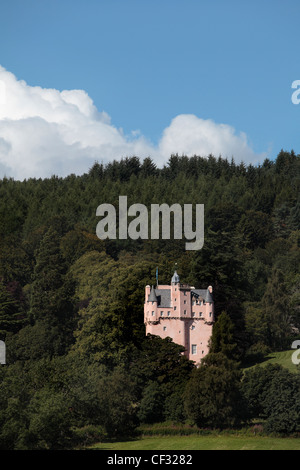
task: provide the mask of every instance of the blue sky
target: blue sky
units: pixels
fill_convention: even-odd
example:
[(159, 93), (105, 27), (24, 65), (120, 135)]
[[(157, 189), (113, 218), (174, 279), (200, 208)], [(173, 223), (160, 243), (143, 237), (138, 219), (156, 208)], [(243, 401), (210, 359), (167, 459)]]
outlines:
[[(17, 150), (23, 147), (28, 165), (21, 170), (25, 176), (47, 176), (49, 172), (66, 173), (87, 171), (91, 161), (97, 159), (105, 162), (119, 154), (123, 156), (140, 151), (142, 157), (153, 151), (158, 164), (165, 163), (161, 154), (173, 151), (178, 144), (178, 152), (208, 153), (210, 142), (218, 141), (222, 125), (229, 126), (232, 131), (221, 137), (219, 147), (211, 144), (213, 152), (235, 152), (243, 132), (246, 162), (260, 163), (266, 156), (272, 160), (282, 148), (300, 153), (300, 106), (292, 103), (292, 81), (300, 79), (299, 60), (299, 28), (300, 0), (207, 1), (185, 0), (0, 0), (0, 63), (8, 97), (2, 104), (3, 111), (0, 120), (6, 120), (0, 128), (0, 173), (20, 178), (18, 171), (22, 159)], [(63, 106), (59, 117), (51, 118), (43, 110), (43, 102), (33, 113), (29, 100), (34, 90), (84, 90), (85, 96), (77, 96), (83, 106), (93, 106), (99, 113), (98, 119), (110, 134), (103, 148), (100, 127), (92, 127), (81, 137), (78, 121), (83, 128), (81, 117), (75, 116), (67, 136), (57, 126), (62, 124)], [(31, 158), (35, 150), (32, 145), (42, 148), (39, 139), (26, 150), (26, 136), (32, 132), (30, 126), (36, 115), (35, 126), (47, 122), (49, 129), (33, 127), (45, 142), (47, 156)], [(66, 144), (67, 164), (60, 162), (58, 153), (62, 151)], [(189, 144), (197, 132), (205, 134), (205, 144), (201, 147), (204, 137), (198, 138), (193, 146)], [(75, 99), (72, 94), (64, 105), (68, 114)], [(26, 84), (22, 97), (15, 87), (20, 85), (22, 79)], [(57, 146), (47, 153), (55, 138), (55, 131), (59, 134)], [(72, 129), (77, 133), (79, 142), (70, 140)], [(98, 140), (87, 138), (93, 132), (97, 132)], [(226, 148), (226, 142), (234, 137), (236, 142)], [(24, 129), (16, 120), (23, 118)], [(7, 118), (15, 124), (8, 128)], [(20, 98), (10, 99), (10, 93)], [(74, 159), (72, 152), (77, 144)], [(233, 155), (238, 161), (241, 155)], [(92, 148), (90, 158), (87, 151)]]

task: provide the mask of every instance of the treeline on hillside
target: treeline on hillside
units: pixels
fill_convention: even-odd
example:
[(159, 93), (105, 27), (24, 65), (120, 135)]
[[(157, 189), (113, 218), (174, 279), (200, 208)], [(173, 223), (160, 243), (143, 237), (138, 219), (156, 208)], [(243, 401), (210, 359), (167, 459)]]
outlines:
[[(264, 382), (264, 372), (242, 376), (240, 366), (261, 360), (268, 352), (290, 348), (293, 340), (299, 337), (300, 320), (299, 301), (299, 225), (300, 217), (299, 178), (300, 158), (293, 152), (281, 151), (274, 162), (267, 160), (260, 166), (248, 166), (212, 156), (187, 158), (173, 155), (161, 170), (149, 159), (128, 158), (105, 165), (96, 162), (85, 175), (18, 181), (4, 178), (0, 185), (0, 339), (5, 341), (7, 349), (7, 364), (0, 367), (0, 448), (66, 448), (81, 443), (89, 436), (129, 435), (140, 422), (153, 422), (169, 419), (180, 421), (188, 419), (200, 426), (218, 427), (233, 426), (254, 418), (265, 419), (266, 429), (285, 432), (300, 431), (300, 424), (295, 417), (287, 427), (286, 407), (273, 408), (265, 390), (274, 382), (274, 395), (279, 382), (284, 382), (290, 411), (299, 405), (297, 374), (286, 376), (286, 371), (271, 369), (268, 383)], [(203, 289), (212, 284), (217, 320), (211, 352), (199, 370), (182, 355), (182, 348), (168, 340), (146, 336), (143, 321), (144, 287), (155, 282), (155, 273), (158, 266), (160, 283), (169, 283), (176, 263), (182, 281)], [(205, 240), (200, 251), (185, 251), (185, 240), (99, 240), (96, 235), (96, 208), (103, 203), (118, 205), (119, 195), (128, 195), (128, 204), (205, 204)], [(219, 402), (207, 401), (213, 397), (214, 373), (218, 376), (225, 393)], [(202, 403), (196, 390), (207, 390)], [(199, 399), (197, 407), (190, 406), (196, 395)], [(261, 404), (255, 402), (255, 393), (261, 397)], [(232, 403), (241, 403), (239, 410)], [(211, 411), (204, 414), (204, 406)]]

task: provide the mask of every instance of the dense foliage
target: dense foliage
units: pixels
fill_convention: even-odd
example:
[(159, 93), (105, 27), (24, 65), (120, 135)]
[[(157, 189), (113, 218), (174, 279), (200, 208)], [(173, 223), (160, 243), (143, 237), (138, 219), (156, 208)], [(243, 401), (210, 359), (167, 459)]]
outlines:
[[(8, 364), (0, 366), (0, 449), (38, 449), (69, 448), (92, 437), (127, 435), (134, 431), (139, 422), (152, 422), (168, 419), (182, 421), (188, 418), (200, 426), (219, 427), (234, 426), (253, 418), (266, 420), (266, 430), (282, 432), (300, 431), (299, 378), (273, 368), (269, 373), (268, 391), (262, 374), (242, 375), (241, 366), (260, 360), (267, 352), (289, 348), (299, 334), (300, 322), (299, 297), (300, 289), (299, 266), (300, 200), (299, 195), (300, 157), (293, 152), (281, 151), (275, 161), (266, 160), (259, 166), (248, 166), (212, 156), (187, 158), (173, 155), (161, 170), (147, 157), (142, 163), (136, 156), (104, 165), (97, 163), (84, 175), (19, 181), (5, 178), (0, 182), (0, 339), (6, 342)], [(159, 282), (169, 284), (176, 263), (182, 280), (200, 288), (212, 285), (217, 317), (210, 354), (198, 370), (182, 354), (182, 348), (171, 341), (145, 335), (143, 320), (144, 289), (146, 284), (155, 284), (156, 266), (159, 270)], [(205, 243), (200, 251), (185, 251), (185, 240), (99, 240), (96, 235), (96, 208), (103, 203), (111, 203), (117, 208), (119, 195), (128, 195), (128, 204), (141, 203), (149, 208), (154, 203), (205, 204)], [(280, 387), (286, 399), (275, 399), (276, 392)]]

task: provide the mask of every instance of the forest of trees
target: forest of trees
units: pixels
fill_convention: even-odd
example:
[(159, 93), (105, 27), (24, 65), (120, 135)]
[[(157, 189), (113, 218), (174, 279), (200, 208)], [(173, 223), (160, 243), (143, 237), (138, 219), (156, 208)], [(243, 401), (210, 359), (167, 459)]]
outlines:
[[(104, 165), (96, 162), (86, 175), (17, 181), (4, 177), (0, 182), (0, 338), (6, 345), (6, 365), (0, 365), (0, 449), (46, 449), (69, 448), (86, 443), (88, 439), (132, 435), (140, 423), (152, 423), (167, 420), (193, 423), (199, 427), (220, 428), (236, 427), (257, 419), (263, 421), (265, 431), (283, 433), (300, 432), (300, 375), (276, 366), (245, 369), (247, 365), (260, 362), (269, 352), (291, 349), (292, 341), (300, 337), (300, 279), (299, 275), (300, 255), (300, 155), (282, 150), (274, 161), (266, 160), (259, 166), (240, 164), (222, 158), (172, 155), (165, 166), (159, 170), (150, 158), (130, 157)], [(210, 352), (198, 369), (183, 355), (182, 347), (169, 340), (145, 335), (143, 308), (145, 284), (155, 284), (155, 273), (158, 266), (160, 283), (169, 284), (176, 263), (181, 280), (201, 288), (213, 285), (216, 317)], [(205, 243), (200, 251), (185, 251), (185, 240), (99, 240), (96, 234), (96, 208), (103, 203), (110, 203), (117, 207), (119, 195), (128, 195), (128, 205), (139, 203), (149, 206), (154, 203), (205, 204)], [(222, 393), (214, 393), (216, 386)]]

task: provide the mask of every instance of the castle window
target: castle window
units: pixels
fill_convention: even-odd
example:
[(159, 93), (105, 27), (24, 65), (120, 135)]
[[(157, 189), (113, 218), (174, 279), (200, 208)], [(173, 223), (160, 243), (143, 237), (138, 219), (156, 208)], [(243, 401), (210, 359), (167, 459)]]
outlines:
[(186, 300), (184, 300), (184, 304), (186, 304)]
[(166, 326), (164, 326), (163, 329), (163, 331), (166, 331)]
[(168, 311), (167, 315), (170, 316), (170, 311)]
[(202, 312), (199, 312), (199, 316), (202, 317)]
[(176, 310), (176, 306), (174, 306), (174, 310)]
[(195, 316), (195, 312), (192, 312), (192, 316), (194, 317)]
[(191, 329), (194, 330), (195, 330), (195, 325), (192, 325)]
[(186, 291), (184, 291), (184, 295), (186, 296)]
[(185, 309), (184, 312), (185, 316), (187, 312)]
[(161, 311), (161, 316), (163, 316), (163, 311)]
[(195, 301), (193, 299), (192, 304), (193, 305), (195, 305)]
[(154, 311), (152, 311), (152, 316), (154, 316)]
[(212, 316), (212, 312), (210, 312), (209, 315), (210, 318)]
[(197, 354), (197, 345), (193, 344), (192, 343), (191, 350), (193, 351), (191, 351), (193, 355)]

